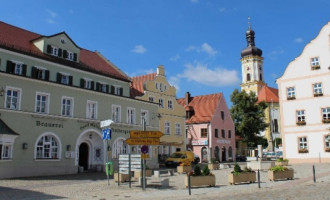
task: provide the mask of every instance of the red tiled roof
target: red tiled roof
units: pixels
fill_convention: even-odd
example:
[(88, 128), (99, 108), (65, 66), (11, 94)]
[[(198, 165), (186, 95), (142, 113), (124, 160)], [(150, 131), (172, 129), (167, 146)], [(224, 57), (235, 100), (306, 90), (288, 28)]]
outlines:
[(131, 88), (130, 93), (131, 97), (142, 96), (144, 93), (144, 85), (145, 81), (152, 81), (156, 77), (156, 73), (150, 73), (152, 74), (141, 75), (143, 76), (132, 77), (131, 80)]
[(182, 105), (182, 106), (191, 108), (192, 107), (194, 111), (194, 114), (190, 119), (186, 120), (187, 125), (188, 124), (199, 123), (205, 123), (210, 122), (219, 103), (221, 98), (223, 98), (223, 97), (222, 93), (218, 93), (216, 94), (212, 94), (193, 97), (190, 97), (190, 101), (188, 105), (185, 105), (185, 98), (183, 98), (177, 99), (177, 102)]
[(107, 62), (96, 52), (92, 52), (88, 50), (81, 48), (80, 55), (80, 62), (78, 63), (69, 61), (59, 58), (45, 54), (38, 49), (32, 42), (34, 40), (43, 37), (48, 37), (42, 35), (31, 32), (5, 23), (0, 21), (0, 47), (6, 48), (33, 56), (59, 63), (69, 66), (81, 69), (86, 71), (90, 71), (98, 73), (125, 81), (130, 82), (129, 78), (121, 72), (114, 66)]
[(269, 88), (266, 84), (265, 86), (263, 86), (261, 90), (258, 93), (258, 103), (262, 101), (265, 101), (266, 103), (275, 102), (273, 103), (278, 103), (279, 101), (278, 93), (278, 89), (270, 87)]

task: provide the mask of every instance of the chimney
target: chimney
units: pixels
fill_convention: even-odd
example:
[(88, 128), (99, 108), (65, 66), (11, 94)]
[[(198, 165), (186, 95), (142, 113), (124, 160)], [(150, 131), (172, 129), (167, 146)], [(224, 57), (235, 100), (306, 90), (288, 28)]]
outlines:
[(188, 92), (186, 92), (185, 97), (185, 105), (189, 105), (190, 101), (190, 93)]

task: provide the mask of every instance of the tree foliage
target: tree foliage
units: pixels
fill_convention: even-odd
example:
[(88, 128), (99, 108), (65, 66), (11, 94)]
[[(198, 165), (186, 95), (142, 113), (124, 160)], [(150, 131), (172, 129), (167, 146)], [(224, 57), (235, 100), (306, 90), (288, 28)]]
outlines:
[(264, 111), (268, 105), (264, 102), (257, 103), (257, 98), (254, 92), (250, 92), (249, 94), (244, 91), (240, 92), (236, 89), (232, 92), (231, 98), (232, 106), (230, 110), (231, 115), (234, 121), (235, 127), (235, 134), (243, 138), (243, 141), (247, 143), (249, 147), (255, 147), (259, 144), (263, 145), (264, 147), (267, 146), (267, 140), (260, 136), (260, 132), (265, 130), (268, 125), (265, 121), (265, 115)]

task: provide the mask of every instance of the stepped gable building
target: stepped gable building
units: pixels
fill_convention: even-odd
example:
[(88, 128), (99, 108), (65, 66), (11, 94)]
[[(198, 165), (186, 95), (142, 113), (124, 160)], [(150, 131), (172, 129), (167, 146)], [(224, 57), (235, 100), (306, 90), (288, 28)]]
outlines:
[[(0, 178), (5, 178), (67, 174), (77, 173), (78, 171), (101, 170), (108, 159), (116, 166), (119, 154), (130, 153), (138, 153), (136, 148), (125, 143), (130, 130), (143, 130), (141, 116), (147, 117), (147, 130), (159, 130), (159, 118), (148, 118), (148, 113), (158, 113), (158, 106), (147, 101), (137, 100), (130, 97), (130, 78), (98, 52), (93, 52), (80, 47), (64, 32), (48, 36), (35, 33), (5, 23), (0, 21)], [(108, 119), (115, 121), (111, 125), (111, 140), (104, 142), (100, 122)], [(148, 166), (152, 167), (157, 165), (157, 154), (153, 155), (151, 150)]]
[(284, 157), (288, 159), (293, 163), (307, 163), (330, 162), (330, 55), (330, 21), (323, 26), (318, 35), (304, 47), (301, 54), (288, 64), (283, 74), (277, 81), (279, 89), (279, 99), (281, 112), (281, 121)]
[(176, 91), (175, 87), (170, 85), (166, 79), (165, 70), (164, 66), (161, 65), (157, 67), (157, 73), (153, 73), (135, 77), (132, 77), (131, 92), (131, 96), (138, 99), (151, 102), (158, 106), (158, 112), (149, 113), (150, 118), (159, 118), (159, 124), (160, 130), (165, 135), (160, 138), (160, 146), (158, 146), (158, 154), (160, 158), (165, 155), (167, 156), (177, 151), (185, 151), (185, 110), (181, 105), (177, 103), (176, 98)]
[(247, 47), (241, 51), (241, 60), (242, 76), (241, 91), (245, 90), (247, 92), (254, 92), (257, 96), (258, 102), (265, 101), (268, 106), (265, 112), (265, 122), (269, 124), (268, 128), (260, 134), (266, 138), (268, 142), (267, 150), (274, 151), (273, 142), (275, 138), (280, 138), (279, 113), (279, 109), (278, 90), (274, 88), (267, 86), (264, 80), (263, 67), (263, 63), (262, 50), (255, 46), (255, 32), (251, 28), (251, 24), (249, 23), (248, 31), (247, 29), (246, 34)]
[(212, 94), (192, 97), (188, 91), (183, 98), (178, 99), (178, 103), (185, 107), (186, 115), (186, 127), (187, 149), (191, 149), (194, 153), (200, 157), (202, 162), (209, 162), (212, 158), (220, 162), (235, 161), (235, 131), (234, 124), (232, 119), (224, 97), (222, 93)]

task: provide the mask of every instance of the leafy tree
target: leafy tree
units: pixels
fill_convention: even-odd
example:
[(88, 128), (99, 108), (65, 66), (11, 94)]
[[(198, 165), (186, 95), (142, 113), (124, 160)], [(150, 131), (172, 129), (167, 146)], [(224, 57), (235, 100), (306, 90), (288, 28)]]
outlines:
[(255, 147), (259, 144), (263, 145), (264, 147), (267, 146), (267, 140), (260, 136), (260, 132), (265, 130), (268, 124), (264, 122), (265, 115), (264, 111), (268, 105), (264, 102), (257, 103), (257, 98), (254, 92), (250, 92), (249, 94), (244, 91), (239, 92), (236, 88), (232, 93), (231, 98), (232, 106), (230, 110), (231, 115), (234, 121), (235, 127), (235, 134), (243, 138), (243, 141), (247, 143), (249, 147)]

